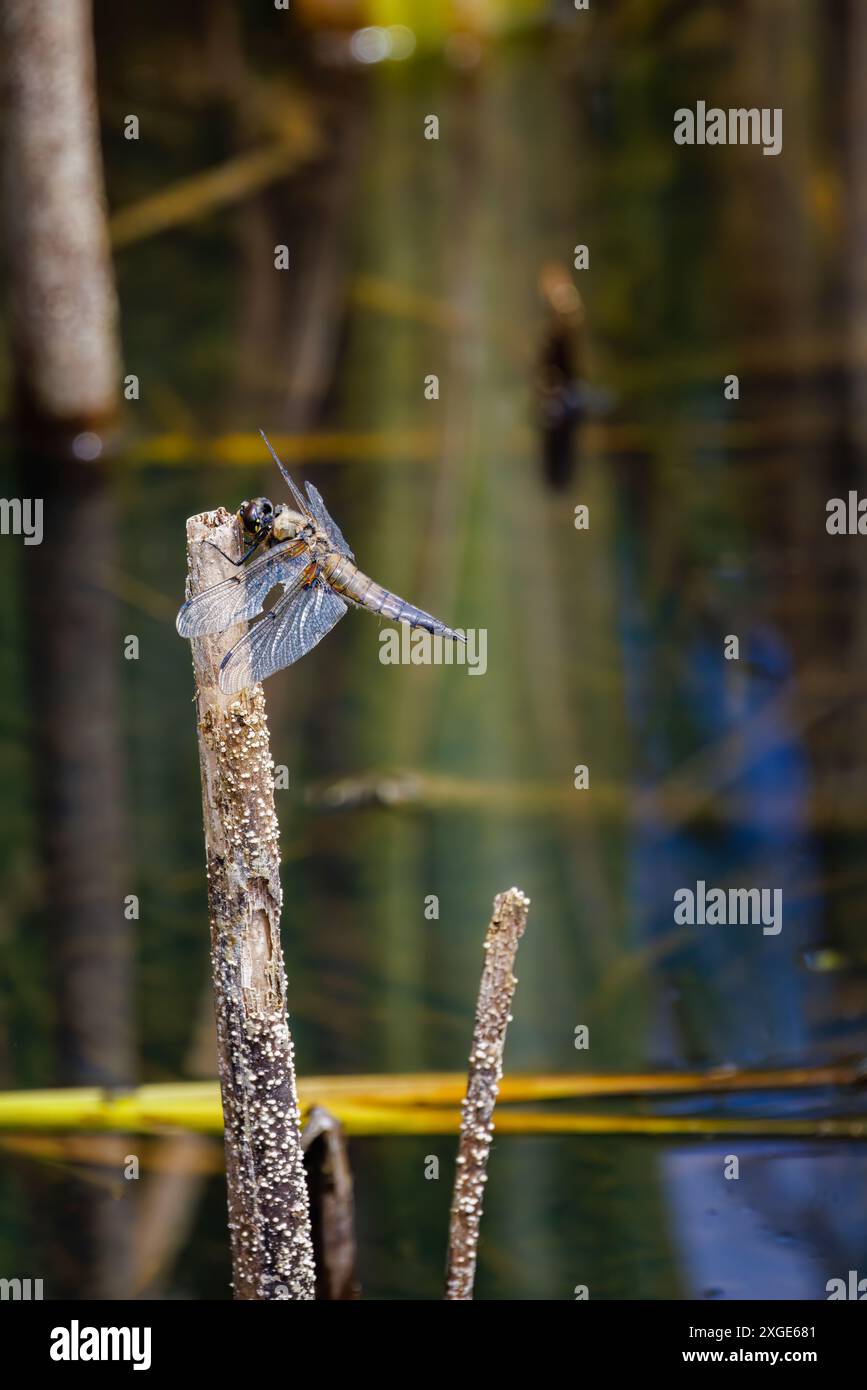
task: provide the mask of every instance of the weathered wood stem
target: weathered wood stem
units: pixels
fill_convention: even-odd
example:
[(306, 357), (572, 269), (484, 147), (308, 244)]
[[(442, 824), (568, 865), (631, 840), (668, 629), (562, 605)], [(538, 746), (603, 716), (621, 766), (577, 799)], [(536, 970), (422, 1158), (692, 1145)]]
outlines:
[(517, 887), (497, 896), (484, 944), (486, 959), (480, 983), (466, 1095), (463, 1105), (449, 1233), (446, 1300), (472, 1300), (487, 1162), (494, 1127), (492, 1119), (502, 1072), (504, 1043), (516, 980), (512, 973), (519, 940), (525, 928), (530, 901)]
[[(220, 659), (244, 630), (243, 625), (192, 642), (202, 787), (219, 1069), (223, 1106), (234, 1297), (247, 1300), (313, 1299), (314, 1267), (291, 1036), (286, 1013), (286, 983), (280, 940), (281, 895), (278, 830), (273, 794), (273, 770), (262, 688), (256, 684), (234, 696), (223, 695), (217, 683)], [(226, 577), (229, 566), (213, 546), (235, 559), (241, 554), (238, 523), (223, 509), (190, 518), (187, 529), (190, 596)]]

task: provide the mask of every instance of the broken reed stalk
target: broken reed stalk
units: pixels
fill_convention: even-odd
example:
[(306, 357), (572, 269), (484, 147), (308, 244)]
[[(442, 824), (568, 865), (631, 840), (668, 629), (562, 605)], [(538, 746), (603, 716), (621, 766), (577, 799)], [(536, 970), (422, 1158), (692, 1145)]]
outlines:
[(302, 1136), (310, 1200), (312, 1234), (316, 1269), (316, 1300), (341, 1301), (360, 1299), (360, 1288), (357, 1280), (353, 1182), (344, 1130), (338, 1120), (326, 1109), (315, 1105), (310, 1111)]
[[(225, 632), (192, 640), (205, 834), (213, 980), (224, 1127), (234, 1298), (248, 1300), (306, 1300), (314, 1297), (314, 1268), (292, 1043), (287, 1021), (285, 976), (280, 939), (281, 894), (278, 831), (273, 792), (273, 771), (262, 688), (255, 684), (234, 696), (223, 695), (218, 686), (219, 661), (245, 628), (241, 624)], [(235, 560), (241, 554), (237, 520), (221, 509), (190, 518), (187, 524), (189, 596), (225, 578), (228, 566), (213, 545)]]
[(530, 900), (515, 887), (496, 897), (484, 945), (486, 959), (479, 990), (466, 1096), (463, 1103), (454, 1190), (450, 1218), (445, 1300), (472, 1300), (487, 1162), (494, 1126), (492, 1120), (502, 1069), (504, 1044), (516, 979), (512, 973), (519, 940), (525, 929)]

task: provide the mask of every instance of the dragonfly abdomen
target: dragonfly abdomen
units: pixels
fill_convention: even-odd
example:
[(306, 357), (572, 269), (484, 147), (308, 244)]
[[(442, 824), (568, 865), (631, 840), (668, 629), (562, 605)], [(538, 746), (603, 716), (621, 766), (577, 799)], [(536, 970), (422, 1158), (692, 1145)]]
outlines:
[(412, 627), (421, 628), (431, 633), (465, 642), (465, 637), (446, 626), (430, 614), (407, 602), (371, 579), (346, 557), (332, 552), (327, 556), (322, 564), (322, 572), (330, 587), (350, 602), (391, 621), (403, 622)]

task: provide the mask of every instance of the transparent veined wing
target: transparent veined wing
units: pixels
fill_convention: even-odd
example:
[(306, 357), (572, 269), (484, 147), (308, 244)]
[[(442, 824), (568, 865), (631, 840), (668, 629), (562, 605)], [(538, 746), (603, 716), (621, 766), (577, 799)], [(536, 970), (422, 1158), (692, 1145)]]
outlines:
[(223, 631), (237, 622), (251, 618), (260, 612), (271, 589), (280, 584), (287, 588), (297, 583), (309, 562), (309, 551), (302, 541), (290, 540), (272, 548), (232, 576), (189, 599), (181, 608), (176, 619), (177, 630), (183, 637), (196, 637)]
[(311, 585), (286, 594), (239, 640), (223, 660), (220, 671), (220, 687), (225, 693), (233, 694), (279, 670), (295, 663), (321, 641), (346, 612), (348, 605), (320, 580)]
[(308, 482), (305, 485), (310, 507), (315, 519), (328, 538), (336, 552), (353, 560), (355, 558), (339, 528), (330, 515), (325, 505), (321, 495), (312, 483)]

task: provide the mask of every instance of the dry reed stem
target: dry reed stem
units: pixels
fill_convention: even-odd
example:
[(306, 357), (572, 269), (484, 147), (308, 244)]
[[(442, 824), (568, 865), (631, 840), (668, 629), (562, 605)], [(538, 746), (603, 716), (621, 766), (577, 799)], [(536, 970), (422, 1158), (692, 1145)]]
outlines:
[(530, 900), (515, 887), (495, 898), (492, 918), (487, 930), (484, 946), (486, 960), (480, 983), (466, 1096), (463, 1105), (449, 1233), (446, 1300), (472, 1300), (487, 1161), (494, 1127), (492, 1119), (501, 1077), (504, 1044), (516, 980), (512, 972), (519, 940), (525, 928)]

